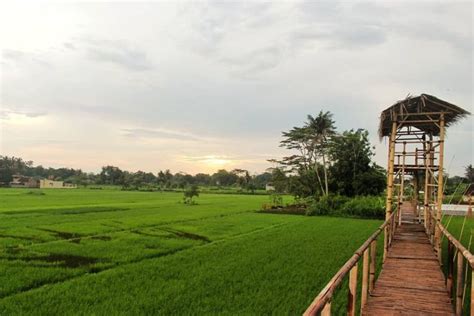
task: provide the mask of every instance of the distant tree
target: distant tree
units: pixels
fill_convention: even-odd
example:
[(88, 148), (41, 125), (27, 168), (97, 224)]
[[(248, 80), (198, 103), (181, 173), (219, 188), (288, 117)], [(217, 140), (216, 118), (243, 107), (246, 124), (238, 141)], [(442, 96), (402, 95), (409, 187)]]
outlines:
[(173, 178), (173, 176), (169, 169), (163, 172), (161, 170), (158, 172), (157, 179), (158, 184), (163, 188), (170, 188), (172, 184)]
[(215, 184), (221, 186), (231, 186), (236, 184), (238, 180), (238, 176), (236, 174), (229, 172), (225, 169), (221, 169), (212, 175), (212, 179)]
[(272, 174), (269, 172), (264, 172), (264, 173), (256, 175), (254, 178), (254, 182), (257, 189), (265, 189), (266, 185), (272, 182)]
[(12, 181), (12, 176), (16, 174), (26, 175), (28, 171), (33, 165), (33, 161), (25, 161), (21, 158), (17, 157), (12, 157), (4, 156), (0, 155), (0, 184), (7, 185)]
[(194, 176), (194, 183), (196, 183), (198, 185), (207, 186), (211, 184), (211, 177), (209, 174), (199, 173)]
[(351, 196), (358, 195), (379, 194), (385, 189), (385, 175), (382, 168), (372, 163), (371, 158), (374, 156), (373, 149), (368, 139), (368, 131), (361, 129), (354, 131), (355, 130), (346, 131), (341, 135), (334, 137), (329, 153), (333, 164), (330, 168), (332, 178), (331, 186), (334, 191), (342, 195)]
[(183, 193), (184, 197), (183, 198), (184, 203), (190, 205), (195, 204), (195, 201), (193, 199), (194, 197), (198, 197), (199, 195), (198, 185), (192, 185), (190, 187), (189, 185)]
[(465, 176), (467, 179), (469, 183), (474, 183), (474, 169), (471, 163), (470, 165), (466, 166), (465, 169)]
[(101, 184), (104, 184), (119, 185), (123, 184), (124, 179), (124, 175), (122, 170), (120, 168), (113, 166), (108, 166), (110, 165), (103, 167), (102, 166), (102, 170), (99, 176), (100, 178)]
[(248, 170), (242, 169), (235, 169), (230, 172), (236, 175), (237, 175), (237, 183), (241, 188), (246, 190), (249, 192), (254, 193), (256, 186), (254, 182), (254, 178), (249, 174)]
[(277, 193), (282, 193), (286, 192), (289, 186), (289, 180), (285, 172), (282, 168), (277, 167), (271, 169), (271, 173), (272, 177), (271, 178), (271, 182)]

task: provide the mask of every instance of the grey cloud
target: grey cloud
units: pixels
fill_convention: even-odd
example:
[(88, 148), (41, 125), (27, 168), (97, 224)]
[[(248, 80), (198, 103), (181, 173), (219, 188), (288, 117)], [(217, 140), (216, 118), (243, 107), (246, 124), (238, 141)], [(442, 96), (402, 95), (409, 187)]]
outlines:
[(371, 46), (383, 44), (387, 38), (387, 31), (382, 27), (375, 25), (352, 23), (347, 24), (317, 25), (307, 26), (299, 30), (293, 32), (290, 36), (290, 41), (295, 48), (315, 41), (321, 42), (328, 48), (348, 49), (369, 47)]
[(74, 50), (76, 49), (76, 46), (73, 44), (69, 42), (67, 42), (63, 43), (63, 45), (64, 47), (69, 49)]
[(104, 40), (88, 39), (84, 39), (83, 41), (87, 46), (87, 57), (95, 61), (112, 63), (130, 70), (137, 71), (141, 71), (150, 70), (155, 68), (145, 52), (135, 48), (133, 48), (127, 43), (119, 41)]
[(2, 51), (2, 56), (4, 59), (13, 60), (15, 61), (23, 59), (25, 57), (25, 53), (21, 51), (18, 50), (4, 49)]
[(154, 129), (132, 128), (126, 128), (121, 130), (125, 136), (129, 137), (142, 138), (148, 138), (169, 139), (185, 141), (200, 141), (204, 139), (194, 135), (183, 133), (173, 131), (159, 130)]
[(258, 73), (264, 71), (277, 67), (283, 57), (283, 49), (275, 45), (273, 46), (269, 46), (264, 48), (251, 51), (247, 53), (242, 54), (236, 57), (227, 57), (221, 58), (221, 62), (223, 62), (227, 64), (237, 68), (238, 69), (234, 69), (234, 74), (240, 77), (247, 77)]

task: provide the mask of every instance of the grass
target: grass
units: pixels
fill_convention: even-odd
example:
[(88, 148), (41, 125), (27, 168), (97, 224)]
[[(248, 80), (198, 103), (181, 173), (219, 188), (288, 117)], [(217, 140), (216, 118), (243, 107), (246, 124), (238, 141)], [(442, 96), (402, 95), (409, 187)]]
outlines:
[[(268, 196), (203, 194), (197, 199), (198, 205), (188, 206), (181, 203), (182, 194), (167, 192), (135, 192), (112, 190), (42, 190), (43, 194), (32, 194), (20, 189), (0, 189), (0, 309), (0, 314), (177, 314), (280, 314), (301, 314), (316, 295), (333, 275), (381, 222), (370, 220), (264, 214), (254, 212), (268, 201)], [(334, 304), (334, 311), (342, 311), (343, 290)]]

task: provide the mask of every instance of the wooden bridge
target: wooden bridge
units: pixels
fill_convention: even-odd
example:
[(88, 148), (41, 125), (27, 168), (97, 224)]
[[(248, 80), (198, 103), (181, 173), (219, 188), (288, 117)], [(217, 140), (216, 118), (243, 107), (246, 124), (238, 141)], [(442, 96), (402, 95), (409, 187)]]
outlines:
[(402, 224), (395, 233), (382, 270), (373, 290), (369, 295), (367, 303), (362, 310), (362, 315), (402, 315), (406, 314), (419, 315), (454, 315), (454, 312), (448, 290), (446, 286), (444, 276), (441, 270), (437, 256), (432, 247), (423, 225), (418, 222), (413, 205), (406, 201), (401, 208), (401, 213)]
[[(387, 180), (386, 220), (354, 254), (336, 274), (305, 311), (305, 315), (331, 315), (334, 295), (348, 276), (347, 315), (453, 315), (474, 314), (474, 256), (457, 240), (452, 236), (442, 224), (442, 207), (444, 188), (443, 168), (445, 128), (470, 113), (457, 106), (429, 95), (423, 94), (417, 97), (409, 97), (396, 103), (382, 112), (379, 131), (381, 138), (389, 137)], [(377, 274), (377, 240), (383, 234), (383, 263), (381, 271)], [(358, 273), (360, 260), (362, 265), (362, 273)], [(443, 245), (447, 246), (447, 252), (443, 254)], [(412, 188), (407, 195), (407, 186)], [(471, 285), (471, 294), (467, 291)], [(360, 278), (362, 284), (358, 287)]]

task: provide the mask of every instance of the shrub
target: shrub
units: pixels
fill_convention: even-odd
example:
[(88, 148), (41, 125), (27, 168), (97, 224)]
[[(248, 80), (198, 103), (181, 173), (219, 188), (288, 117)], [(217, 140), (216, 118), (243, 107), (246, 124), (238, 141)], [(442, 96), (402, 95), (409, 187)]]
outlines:
[(338, 195), (330, 195), (328, 196), (324, 196), (311, 204), (307, 210), (306, 215), (312, 216), (317, 215), (339, 216), (346, 217), (375, 218), (379, 218), (383, 219), (385, 215), (385, 202), (384, 198), (377, 196), (361, 196), (350, 198)]
[(193, 197), (198, 197), (199, 195), (198, 185), (193, 185), (188, 187), (187, 187), (185, 191), (183, 193), (183, 199), (184, 203), (189, 205), (193, 205), (197, 204), (193, 199)]
[(306, 214), (311, 216), (314, 215), (337, 215), (342, 207), (349, 199), (348, 197), (337, 195), (329, 195), (327, 196), (323, 196), (318, 200), (313, 202), (308, 209)]
[(345, 203), (341, 210), (342, 214), (353, 217), (374, 218), (378, 218), (383, 219), (385, 215), (385, 199), (381, 197), (375, 196), (359, 196), (361, 197), (356, 197)]

